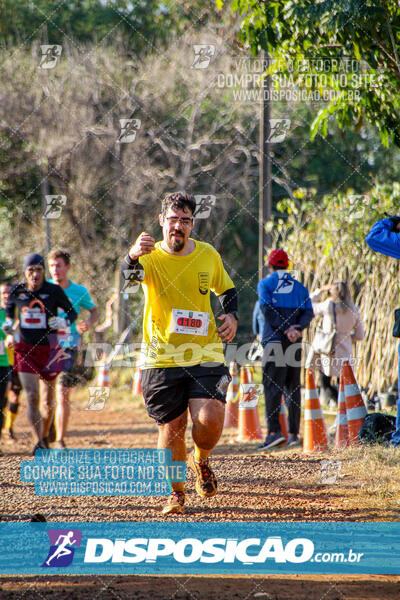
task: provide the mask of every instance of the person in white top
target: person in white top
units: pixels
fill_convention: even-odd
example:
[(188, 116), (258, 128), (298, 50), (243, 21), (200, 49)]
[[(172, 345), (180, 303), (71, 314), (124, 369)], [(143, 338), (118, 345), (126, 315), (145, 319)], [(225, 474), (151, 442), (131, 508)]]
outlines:
[[(351, 365), (353, 361), (353, 351), (352, 344), (364, 338), (364, 331), (358, 307), (353, 304), (347, 284), (343, 281), (336, 281), (332, 284), (326, 285), (310, 294), (314, 313), (317, 318), (322, 317), (322, 328), (324, 332), (328, 333), (334, 330), (334, 307), (336, 315), (336, 334), (333, 351), (331, 355), (318, 354), (312, 347), (306, 361), (306, 366), (319, 372), (319, 384), (325, 401), (332, 400), (337, 403), (338, 391), (336, 386), (332, 385), (332, 378), (340, 376), (341, 363), (343, 358), (348, 358)], [(329, 297), (323, 301), (323, 296), (328, 291)]]

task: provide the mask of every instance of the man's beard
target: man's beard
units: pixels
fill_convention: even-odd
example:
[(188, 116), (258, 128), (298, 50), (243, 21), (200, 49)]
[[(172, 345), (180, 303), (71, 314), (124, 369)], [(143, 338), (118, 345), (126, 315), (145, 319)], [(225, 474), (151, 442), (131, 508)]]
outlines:
[(169, 248), (175, 252), (178, 252), (183, 249), (183, 248), (185, 244), (185, 239), (183, 233), (182, 235), (181, 233), (182, 237), (176, 237), (175, 235), (168, 238), (167, 244)]

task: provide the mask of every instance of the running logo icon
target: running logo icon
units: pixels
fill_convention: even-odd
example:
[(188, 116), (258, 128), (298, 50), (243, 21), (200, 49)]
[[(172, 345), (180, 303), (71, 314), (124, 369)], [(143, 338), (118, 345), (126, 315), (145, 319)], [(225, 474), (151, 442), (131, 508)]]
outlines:
[(89, 392), (89, 399), (88, 404), (85, 410), (103, 410), (106, 402), (109, 398), (110, 394), (110, 387), (93, 386), (88, 388)]
[(63, 207), (66, 205), (67, 197), (64, 195), (45, 195), (46, 203), (46, 208), (42, 218), (45, 219), (58, 219), (61, 215)]
[(62, 45), (40, 45), (42, 55), (40, 61), (39, 68), (44, 69), (52, 69), (55, 67), (62, 52)]
[(137, 132), (141, 126), (141, 119), (120, 119), (120, 134), (118, 140), (119, 143), (129, 143), (133, 142), (136, 138)]
[(194, 215), (195, 219), (204, 219), (210, 217), (211, 209), (215, 206), (216, 200), (216, 195), (196, 195), (194, 196), (196, 203), (196, 209)]
[(81, 530), (70, 529), (51, 529), (46, 531), (49, 538), (50, 546), (47, 558), (41, 566), (45, 568), (50, 567), (56, 567), (56, 568), (69, 566), (73, 560), (75, 548), (81, 546), (82, 534)]
[(294, 271), (291, 272), (285, 271), (286, 272), (278, 273), (279, 281), (274, 293), (285, 294), (289, 294), (292, 292), (294, 285), (296, 272)]
[(120, 293), (135, 293), (139, 290), (140, 286), (140, 282), (144, 280), (144, 276), (145, 276), (143, 268), (140, 264), (139, 266), (133, 269), (123, 270), (123, 286)]
[(215, 45), (200, 44), (198, 45), (193, 45), (195, 55), (194, 60), (190, 68), (197, 69), (205, 69), (209, 66), (211, 58), (215, 53)]
[(269, 129), (268, 142), (273, 143), (279, 143), (284, 141), (289, 130), (291, 124), (291, 120), (287, 119), (269, 119)]

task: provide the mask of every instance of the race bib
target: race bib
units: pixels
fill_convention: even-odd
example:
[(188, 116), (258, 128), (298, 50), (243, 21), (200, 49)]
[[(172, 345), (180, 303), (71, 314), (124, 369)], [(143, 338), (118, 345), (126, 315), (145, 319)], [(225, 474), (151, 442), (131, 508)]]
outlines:
[(41, 328), (46, 329), (46, 313), (41, 311), (41, 307), (24, 307), (20, 315), (20, 327), (30, 329), (36, 329)]
[(176, 309), (172, 309), (171, 333), (177, 333), (189, 335), (193, 335), (206, 336), (208, 332), (209, 320), (209, 312), (201, 312)]
[(71, 335), (71, 331), (70, 327), (66, 327), (65, 329), (58, 329), (57, 332), (57, 340), (59, 341), (70, 342)]
[(4, 340), (0, 340), (0, 355), (4, 355), (5, 353), (5, 351)]

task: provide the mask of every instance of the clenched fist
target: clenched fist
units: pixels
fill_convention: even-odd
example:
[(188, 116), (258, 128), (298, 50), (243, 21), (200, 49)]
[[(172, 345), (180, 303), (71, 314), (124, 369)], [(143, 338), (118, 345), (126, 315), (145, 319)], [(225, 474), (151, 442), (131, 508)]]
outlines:
[(129, 257), (133, 260), (137, 260), (141, 256), (146, 254), (150, 254), (155, 248), (155, 239), (145, 232), (142, 232), (136, 240), (134, 245), (130, 248), (129, 253)]

